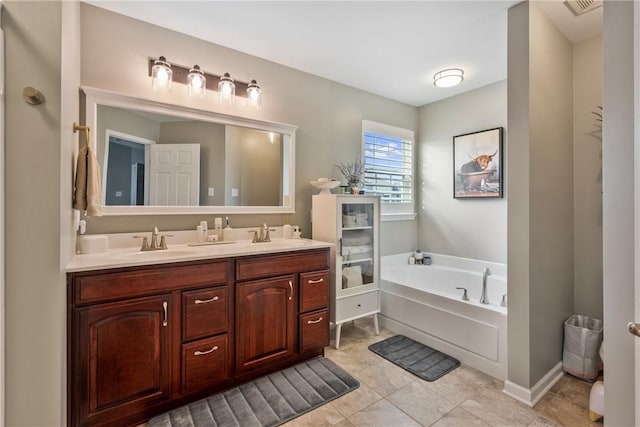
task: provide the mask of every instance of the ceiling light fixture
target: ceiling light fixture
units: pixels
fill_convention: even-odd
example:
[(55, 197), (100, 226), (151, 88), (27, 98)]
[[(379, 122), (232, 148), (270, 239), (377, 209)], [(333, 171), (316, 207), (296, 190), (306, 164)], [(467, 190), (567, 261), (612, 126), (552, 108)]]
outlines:
[(247, 105), (260, 109), (262, 106), (262, 91), (260, 87), (255, 80), (251, 80), (247, 88)]
[(199, 65), (195, 64), (190, 70), (188, 75), (187, 80), (188, 91), (189, 95), (198, 95), (202, 98), (204, 97), (206, 89), (206, 78), (203, 71), (200, 69)]
[(235, 95), (235, 84), (233, 79), (231, 78), (229, 73), (225, 73), (220, 79), (218, 84), (218, 88), (219, 100), (222, 102), (227, 102), (232, 103), (234, 99)]
[(171, 84), (172, 80), (173, 72), (171, 68), (171, 64), (167, 62), (165, 56), (161, 56), (156, 60), (154, 62), (151, 71), (152, 82), (152, 86), (154, 89), (165, 88), (169, 90), (171, 89)]
[(434, 85), (438, 87), (444, 87), (442, 88), (451, 87), (460, 84), (464, 79), (464, 72), (462, 69), (454, 68), (443, 70), (434, 74)]

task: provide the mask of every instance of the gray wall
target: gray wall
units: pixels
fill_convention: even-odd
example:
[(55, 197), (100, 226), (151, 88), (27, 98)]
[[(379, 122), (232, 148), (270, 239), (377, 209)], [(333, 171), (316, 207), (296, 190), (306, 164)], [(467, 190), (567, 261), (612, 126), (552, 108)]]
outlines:
[[(82, 17), (82, 84), (137, 96), (230, 114), (299, 125), (296, 137), (296, 213), (290, 216), (276, 215), (265, 216), (237, 215), (231, 217), (232, 226), (251, 226), (266, 221), (272, 225), (284, 224), (285, 219), (301, 226), (304, 236), (310, 236), (310, 219), (311, 195), (317, 191), (308, 182), (319, 177), (339, 177), (333, 167), (334, 163), (352, 159), (360, 152), (361, 138), (361, 119), (369, 119), (416, 131), (418, 121), (416, 108), (213, 44), (106, 11), (83, 3), (81, 7)], [(161, 55), (175, 63), (189, 66), (196, 62), (206, 71), (219, 75), (227, 71), (238, 80), (247, 81), (255, 78), (263, 86), (265, 99), (262, 110), (249, 109), (240, 102), (235, 105), (218, 104), (212, 91), (202, 100), (187, 97), (185, 86), (176, 84), (169, 94), (153, 93), (147, 71), (147, 58)], [(161, 229), (191, 229), (205, 216), (133, 216), (129, 217), (107, 217), (90, 219), (88, 227), (90, 233), (145, 230), (153, 223)], [(382, 239), (390, 238), (388, 246), (399, 252), (415, 249), (415, 221), (404, 223), (384, 223), (382, 227)], [(382, 240), (383, 247), (387, 245), (387, 240)]]
[[(603, 49), (604, 76), (603, 95), (603, 211), (603, 236), (604, 318), (604, 345), (606, 377), (605, 416), (607, 426), (624, 426), (637, 425), (638, 420), (634, 420), (634, 411), (637, 400), (634, 387), (635, 368), (634, 347), (638, 339), (627, 333), (625, 326), (629, 321), (640, 321), (634, 317), (634, 265), (637, 259), (634, 243), (637, 220), (634, 216), (634, 196), (637, 197), (636, 182), (634, 178), (634, 135), (634, 115), (638, 120), (638, 112), (634, 112), (634, 96), (640, 88), (634, 85), (634, 51), (633, 46), (634, 24), (634, 9), (638, 7), (637, 2), (627, 2), (605, 1), (604, 6)], [(636, 136), (636, 150), (640, 147)]]
[[(79, 49), (77, 42), (79, 4), (55, 2), (11, 2), (4, 2), (2, 25), (5, 32), (6, 54), (6, 115), (5, 119), (6, 159), (5, 175), (8, 184), (5, 191), (6, 213), (5, 243), (6, 247), (6, 389), (3, 395), (6, 400), (6, 425), (45, 426), (64, 425), (65, 399), (66, 334), (65, 291), (63, 267), (73, 252), (71, 203), (72, 159), (77, 135), (72, 134), (72, 122), (78, 118)], [(23, 101), (21, 91), (24, 86), (34, 86), (44, 93), (47, 102), (38, 106), (30, 106)]]
[[(507, 199), (453, 199), (453, 136), (507, 125), (507, 81), (502, 81), (424, 106), (419, 109), (418, 166), (419, 197), (418, 202), (418, 245), (423, 251), (503, 263), (507, 261)], [(509, 144), (505, 136), (503, 156), (508, 150)]]
[(509, 269), (508, 276), (510, 298), (508, 380), (527, 388), (531, 387), (562, 359), (563, 322), (573, 311), (573, 180), (572, 89), (573, 57), (571, 44), (532, 3), (523, 3), (511, 9), (509, 15), (509, 134), (510, 148), (507, 154), (507, 162), (510, 166), (507, 172), (509, 205), (508, 220)]
[(602, 105), (602, 37), (598, 36), (573, 46), (573, 116), (574, 228), (574, 312), (602, 320), (602, 156), (601, 131), (597, 126), (596, 116), (591, 112), (600, 110), (596, 107)]

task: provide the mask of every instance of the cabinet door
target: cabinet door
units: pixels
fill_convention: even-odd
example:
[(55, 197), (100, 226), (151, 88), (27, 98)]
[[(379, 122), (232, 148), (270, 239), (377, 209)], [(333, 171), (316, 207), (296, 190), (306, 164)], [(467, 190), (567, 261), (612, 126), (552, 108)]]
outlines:
[(276, 278), (236, 283), (236, 369), (238, 373), (260, 368), (265, 365), (294, 355), (295, 349), (296, 315), (296, 284), (294, 275), (290, 275)]
[(170, 295), (161, 295), (92, 306), (76, 309), (78, 331), (75, 346), (77, 353), (74, 362), (74, 404), (78, 412), (74, 425), (88, 425), (120, 419), (139, 412), (146, 406), (170, 397), (170, 340), (171, 334)]
[(370, 290), (377, 287), (378, 277), (378, 205), (377, 200), (369, 198), (349, 198), (338, 205), (340, 219), (338, 232), (339, 244), (338, 259), (337, 296), (348, 295)]

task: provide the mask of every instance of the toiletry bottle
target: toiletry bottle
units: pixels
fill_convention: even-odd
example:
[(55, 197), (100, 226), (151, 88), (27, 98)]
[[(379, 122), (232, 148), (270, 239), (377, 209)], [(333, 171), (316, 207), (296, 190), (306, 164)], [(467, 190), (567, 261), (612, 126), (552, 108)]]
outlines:
[(222, 230), (222, 218), (218, 217), (214, 219), (214, 231), (217, 236), (218, 236), (218, 240), (225, 240), (223, 239)]
[(221, 240), (231, 240), (231, 234), (232, 228), (230, 227), (230, 223), (229, 218), (227, 215), (225, 219), (226, 225), (223, 231), (222, 232)]
[(290, 224), (286, 223), (283, 226), (283, 238), (287, 239), (291, 239), (293, 236), (293, 232), (292, 227)]

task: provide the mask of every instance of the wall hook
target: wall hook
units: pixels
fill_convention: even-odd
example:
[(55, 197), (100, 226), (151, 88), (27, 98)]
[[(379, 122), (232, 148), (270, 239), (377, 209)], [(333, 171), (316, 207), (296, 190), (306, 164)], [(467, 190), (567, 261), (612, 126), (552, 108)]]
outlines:
[(34, 88), (29, 86), (23, 88), (23, 97), (26, 102), (31, 105), (37, 105), (42, 104), (45, 100), (44, 95), (38, 90)]

